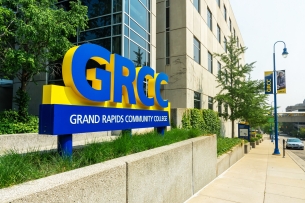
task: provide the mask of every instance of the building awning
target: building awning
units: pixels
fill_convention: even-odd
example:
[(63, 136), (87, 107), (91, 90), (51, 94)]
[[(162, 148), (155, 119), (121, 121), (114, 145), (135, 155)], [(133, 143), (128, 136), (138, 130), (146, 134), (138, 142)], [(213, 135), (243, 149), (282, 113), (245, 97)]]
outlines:
[(13, 80), (1, 79), (0, 80), (0, 87), (8, 87), (13, 85)]

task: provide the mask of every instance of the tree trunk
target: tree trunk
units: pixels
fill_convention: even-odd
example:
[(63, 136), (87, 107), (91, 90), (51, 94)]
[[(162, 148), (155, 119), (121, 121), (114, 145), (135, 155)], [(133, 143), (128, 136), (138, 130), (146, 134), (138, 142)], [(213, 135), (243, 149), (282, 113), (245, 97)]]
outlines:
[(235, 135), (234, 129), (235, 125), (234, 124), (234, 120), (232, 120), (232, 130), (231, 128), (232, 132), (232, 138), (234, 138), (234, 133)]
[(30, 99), (28, 95), (26, 90), (27, 80), (26, 74), (22, 73), (21, 80), (20, 79), (21, 84), (20, 88), (17, 90), (15, 99), (15, 103), (16, 103), (18, 107), (19, 121), (23, 122), (27, 122), (28, 120), (28, 103)]

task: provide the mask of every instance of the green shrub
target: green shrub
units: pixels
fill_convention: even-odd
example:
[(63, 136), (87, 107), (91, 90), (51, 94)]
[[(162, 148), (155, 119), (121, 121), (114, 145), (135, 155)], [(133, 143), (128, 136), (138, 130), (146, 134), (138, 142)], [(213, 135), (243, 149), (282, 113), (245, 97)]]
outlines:
[(28, 116), (28, 120), (25, 122), (19, 122), (18, 120), (19, 116), (17, 111), (12, 110), (8, 110), (0, 113), (0, 134), (8, 134), (27, 133), (37, 133), (38, 131), (38, 117), (36, 116)]
[(183, 115), (182, 118), (182, 128), (185, 129), (190, 129), (192, 128), (191, 123), (190, 114), (190, 110), (186, 110)]
[(204, 120), (205, 122), (206, 131), (209, 133), (214, 134), (220, 135), (220, 128), (221, 130), (220, 120), (217, 113), (215, 111), (208, 109), (203, 109), (202, 111)]
[(255, 142), (256, 140), (256, 138), (255, 137), (251, 137), (250, 140), (250, 142)]
[(182, 117), (182, 128), (187, 129), (198, 129), (209, 134), (215, 134), (220, 135), (220, 131), (221, 125), (220, 120), (216, 112), (213, 111), (208, 109), (201, 110), (197, 109), (189, 109), (187, 110), (186, 110)]
[(242, 139), (236, 138), (230, 138), (218, 137), (217, 140), (217, 156), (219, 156), (227, 152), (233, 148), (235, 146), (241, 143), (242, 141)]
[(191, 109), (190, 112), (191, 112), (190, 123), (193, 129), (207, 130), (206, 129), (206, 127), (203, 116), (202, 115), (202, 111), (198, 109)]

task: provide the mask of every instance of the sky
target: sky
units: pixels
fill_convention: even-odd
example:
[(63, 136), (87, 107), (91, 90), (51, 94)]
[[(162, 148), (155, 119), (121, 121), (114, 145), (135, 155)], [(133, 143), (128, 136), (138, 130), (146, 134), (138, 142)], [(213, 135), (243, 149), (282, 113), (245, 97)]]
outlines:
[[(285, 112), (286, 107), (300, 103), (305, 99), (305, 65), (304, 67), (305, 58), (305, 0), (230, 0), (231, 6), (244, 42), (244, 46), (248, 48), (245, 54), (246, 63), (256, 62), (255, 67), (251, 75), (252, 79), (264, 79), (264, 71), (273, 71), (273, 47), (275, 42), (280, 41), (284, 41), (289, 55), (285, 59), (281, 56), (284, 47), (284, 43), (277, 43), (275, 47), (275, 56), (276, 70), (286, 70), (286, 94), (277, 94), (277, 100), (278, 112)], [(268, 99), (273, 107), (274, 96), (270, 94)]]

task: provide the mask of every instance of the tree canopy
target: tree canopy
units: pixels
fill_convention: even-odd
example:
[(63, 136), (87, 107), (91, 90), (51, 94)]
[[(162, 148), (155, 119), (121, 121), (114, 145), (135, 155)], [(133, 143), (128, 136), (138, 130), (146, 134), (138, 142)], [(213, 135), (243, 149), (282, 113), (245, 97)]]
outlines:
[(224, 65), (217, 75), (217, 82), (219, 83), (220, 91), (215, 98), (216, 101), (229, 107), (231, 113), (221, 113), (225, 120), (231, 120), (232, 124), (232, 137), (234, 137), (235, 131), (234, 126), (235, 126), (234, 122), (238, 120), (246, 121), (255, 126), (268, 120), (265, 116), (270, 112), (267, 107), (266, 100), (267, 96), (263, 94), (264, 88), (263, 81), (251, 80), (250, 78), (250, 74), (254, 67), (254, 62), (249, 64), (241, 64), (242, 55), (246, 52), (246, 48), (237, 46), (237, 42), (234, 37), (231, 36), (227, 42), (226, 46), (227, 48), (227, 52), (222, 54), (214, 53), (214, 57), (218, 58)]
[[(42, 72), (53, 71), (60, 67), (55, 62), (63, 57), (66, 51), (74, 45), (67, 38), (77, 35), (77, 30), (81, 30), (85, 28), (88, 20), (87, 13), (87, 7), (81, 5), (80, 1), (71, 1), (69, 11), (56, 7), (57, 0), (0, 0), (0, 75), (10, 78), (16, 78), (20, 80), (21, 85), (18, 93), (23, 97), (27, 94), (26, 89), (28, 82), (34, 80), (34, 76)], [(22, 104), (18, 104), (20, 114), (27, 114), (27, 104)]]

